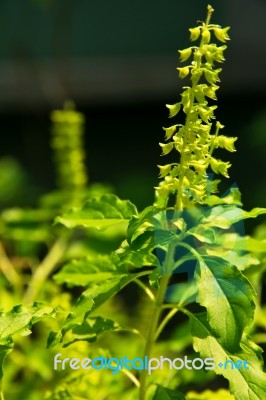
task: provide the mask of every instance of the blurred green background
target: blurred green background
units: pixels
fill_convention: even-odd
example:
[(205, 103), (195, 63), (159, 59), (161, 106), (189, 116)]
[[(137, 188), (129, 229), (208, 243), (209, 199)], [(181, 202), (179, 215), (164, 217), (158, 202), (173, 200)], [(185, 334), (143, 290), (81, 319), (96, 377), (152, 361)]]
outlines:
[[(176, 69), (179, 64), (177, 50), (190, 46), (188, 28), (196, 25), (198, 19), (204, 20), (208, 1), (202, 0), (112, 0), (2, 0), (0, 4), (0, 119), (1, 135), (0, 156), (11, 156), (20, 161), (28, 177), (23, 181), (30, 189), (16, 194), (18, 201), (20, 196), (27, 197), (27, 202), (33, 202), (37, 194), (53, 188), (55, 180), (50, 147), (50, 110), (62, 106), (64, 100), (70, 98), (75, 101), (77, 108), (86, 115), (86, 146), (88, 158), (88, 167), (91, 181), (103, 181), (113, 184), (120, 196), (131, 199), (141, 208), (153, 201), (153, 188), (157, 183), (158, 171), (156, 165), (166, 162), (160, 155), (159, 141), (163, 140), (164, 133), (161, 127), (170, 125), (167, 110), (164, 105), (178, 100), (182, 82), (178, 79)], [(235, 183), (241, 189), (246, 210), (255, 206), (265, 206), (266, 192), (265, 163), (266, 135), (266, 44), (266, 27), (265, 23), (266, 5), (265, 0), (213, 0), (211, 4), (215, 9), (213, 23), (231, 27), (230, 36), (218, 99), (217, 117), (226, 127), (224, 133), (239, 137), (237, 144), (237, 153), (229, 154), (223, 153), (220, 157), (233, 163), (230, 179), (221, 186), (222, 192)]]

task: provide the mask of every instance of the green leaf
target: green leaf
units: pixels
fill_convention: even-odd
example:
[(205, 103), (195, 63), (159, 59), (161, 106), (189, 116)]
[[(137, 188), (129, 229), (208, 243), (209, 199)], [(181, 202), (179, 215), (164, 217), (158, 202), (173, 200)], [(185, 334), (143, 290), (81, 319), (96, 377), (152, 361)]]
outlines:
[(117, 272), (114, 264), (111, 260), (110, 256), (106, 255), (94, 254), (78, 260), (73, 260), (67, 264), (53, 277), (57, 284), (61, 284), (65, 283), (71, 286), (87, 286), (91, 284), (103, 281), (112, 277)]
[(133, 268), (141, 268), (144, 266), (157, 266), (158, 262), (157, 261), (157, 257), (151, 253), (149, 248), (145, 249), (140, 248), (136, 250), (132, 250), (131, 246), (125, 245), (127, 246), (121, 246), (117, 251), (113, 253), (113, 260), (116, 265), (120, 268), (128, 267)]
[(153, 399), (154, 400), (186, 400), (185, 396), (180, 392), (178, 391), (162, 387), (161, 385), (158, 385), (154, 396)]
[(234, 187), (233, 186), (230, 190), (229, 194), (226, 195), (222, 197), (214, 195), (211, 195), (207, 197), (206, 204), (208, 204), (210, 206), (216, 206), (220, 204), (226, 204), (228, 205), (233, 204), (236, 206), (242, 206), (241, 198), (241, 194), (238, 188)]
[(150, 229), (154, 230), (154, 225), (152, 221), (152, 218), (161, 211), (161, 208), (152, 206), (149, 206), (144, 209), (139, 215), (135, 216), (132, 217), (130, 221), (128, 226), (127, 237), (128, 242), (130, 243), (139, 235), (147, 230), (147, 228), (152, 228)]
[(3, 363), (4, 359), (9, 352), (12, 351), (14, 345), (13, 341), (13, 337), (16, 335), (25, 336), (30, 334), (32, 325), (36, 323), (44, 318), (48, 316), (55, 317), (56, 309), (52, 308), (36, 302), (32, 307), (28, 308), (24, 307), (20, 305), (16, 306), (11, 310), (7, 313), (0, 313), (0, 380), (3, 375)]
[(64, 344), (63, 347), (67, 347), (72, 344), (78, 341), (86, 341), (92, 343), (96, 341), (98, 337), (104, 333), (112, 331), (119, 330), (120, 329), (119, 325), (115, 322), (109, 319), (103, 318), (98, 316), (93, 318), (88, 318), (80, 325), (74, 325), (68, 333), (67, 338), (67, 343)]
[[(54, 346), (63, 340), (66, 333), (74, 327), (78, 325), (81, 326), (90, 314), (107, 300), (114, 296), (118, 292), (131, 281), (138, 277), (138, 274), (131, 275), (127, 274), (122, 275), (117, 275), (110, 279), (103, 281), (96, 285), (96, 284), (91, 287), (83, 292), (73, 307), (70, 314), (67, 317), (62, 326), (61, 331), (57, 332), (51, 332), (49, 336), (47, 344), (48, 348)], [(139, 274), (142, 275), (143, 273)]]
[(189, 230), (187, 233), (195, 237), (200, 241), (202, 242), (212, 244), (210, 243), (215, 243), (216, 239), (215, 231), (212, 229), (203, 225), (198, 225)]
[(206, 223), (210, 226), (215, 226), (223, 229), (227, 229), (235, 223), (248, 218), (255, 218), (259, 215), (266, 213), (266, 208), (255, 208), (248, 212), (243, 210), (235, 205), (225, 205), (212, 208), (210, 214), (206, 217), (202, 219), (202, 222)]
[[(263, 400), (266, 392), (266, 375), (263, 371), (262, 366), (262, 350), (252, 341), (246, 337), (242, 340), (240, 349), (232, 353), (223, 347), (218, 338), (216, 338), (208, 322), (206, 313), (202, 313), (194, 315), (189, 312), (192, 325), (193, 345), (195, 351), (199, 352), (202, 358), (206, 358), (210, 357), (214, 358), (216, 366), (214, 370), (217, 374), (222, 375), (229, 380), (231, 393), (234, 395), (235, 400)], [(230, 361), (235, 364), (238, 360), (249, 362), (248, 369), (240, 369), (228, 367), (224, 369), (224, 363)], [(219, 318), (225, 318), (221, 314)], [(218, 366), (221, 362), (222, 367)]]
[(87, 228), (95, 228), (99, 230), (103, 230), (108, 228), (113, 225), (122, 223), (127, 224), (129, 220), (132, 216), (137, 214), (137, 209), (129, 200), (121, 200), (116, 196), (112, 194), (107, 194), (97, 198), (93, 198), (87, 201), (82, 208), (74, 208), (70, 210), (62, 216), (55, 219), (55, 223), (60, 223), (71, 229), (80, 226)]
[(255, 293), (250, 283), (238, 269), (221, 258), (215, 257), (205, 257), (197, 264), (196, 271), (196, 277), (198, 288), (198, 302), (207, 309), (208, 320), (213, 332), (224, 348), (232, 352), (237, 351), (245, 328), (251, 325), (253, 321), (253, 315), (255, 307), (254, 299)]

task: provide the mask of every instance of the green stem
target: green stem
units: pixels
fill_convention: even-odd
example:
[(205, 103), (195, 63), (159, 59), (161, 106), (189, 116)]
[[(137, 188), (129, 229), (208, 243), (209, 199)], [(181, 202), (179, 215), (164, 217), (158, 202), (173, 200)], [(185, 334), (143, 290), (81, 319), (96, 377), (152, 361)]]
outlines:
[[(162, 310), (162, 306), (170, 275), (163, 275), (161, 279), (160, 286), (157, 293), (154, 304), (153, 309), (151, 316), (151, 321), (147, 337), (143, 358), (146, 356), (149, 358), (152, 350), (153, 345), (156, 339), (156, 335), (157, 327)], [(145, 400), (146, 390), (147, 369), (146, 371), (145, 369), (141, 371), (140, 378), (140, 383), (139, 400)]]
[(4, 395), (2, 389), (2, 379), (0, 379), (0, 400), (5, 400), (4, 397)]
[(15, 269), (9, 258), (6, 253), (4, 247), (0, 241), (0, 268), (7, 279), (10, 283), (14, 285), (15, 291), (18, 295), (20, 293), (21, 289), (21, 283), (22, 283), (19, 275)]
[(139, 279), (135, 279), (134, 281), (137, 285), (143, 289), (143, 290), (152, 301), (154, 301), (155, 297), (151, 290), (140, 280)]
[(67, 246), (67, 242), (63, 239), (59, 238), (54, 244), (50, 251), (42, 262), (36, 270), (30, 282), (26, 292), (24, 296), (23, 302), (26, 304), (33, 302), (36, 298), (42, 287), (48, 277), (52, 272), (61, 258), (65, 251)]
[(167, 324), (171, 319), (179, 310), (178, 308), (174, 308), (169, 311), (169, 312), (162, 321), (159, 326), (156, 332), (155, 339), (157, 340), (159, 336)]
[(136, 377), (129, 371), (126, 369), (121, 369), (121, 372), (125, 374), (134, 384), (138, 389), (140, 387), (140, 383)]

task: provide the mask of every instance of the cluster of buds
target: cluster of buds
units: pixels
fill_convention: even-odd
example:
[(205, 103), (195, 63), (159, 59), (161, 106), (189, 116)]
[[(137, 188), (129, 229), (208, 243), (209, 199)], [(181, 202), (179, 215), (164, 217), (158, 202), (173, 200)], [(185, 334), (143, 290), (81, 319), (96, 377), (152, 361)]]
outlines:
[(181, 111), (185, 117), (185, 123), (173, 125), (165, 129), (165, 143), (160, 143), (162, 150), (162, 155), (167, 155), (173, 150), (180, 154), (179, 162), (160, 166), (160, 177), (164, 178), (156, 189), (157, 205), (167, 206), (170, 194), (176, 197), (175, 208), (180, 209), (190, 206), (196, 203), (205, 204), (209, 195), (217, 190), (217, 181), (210, 182), (206, 171), (210, 169), (215, 173), (228, 177), (228, 170), (230, 163), (214, 158), (212, 154), (215, 149), (219, 147), (231, 151), (235, 151), (234, 143), (237, 138), (219, 135), (219, 130), (224, 127), (220, 122), (212, 123), (215, 118), (214, 112), (217, 106), (208, 104), (215, 102), (221, 68), (217, 68), (216, 64), (223, 63), (226, 45), (213, 43), (212, 39), (224, 43), (229, 39), (228, 33), (229, 27), (222, 28), (218, 25), (210, 24), (210, 19), (214, 9), (208, 5), (208, 13), (206, 22), (202, 22), (199, 26), (190, 29), (190, 38), (192, 42), (200, 40), (199, 46), (193, 46), (179, 51), (181, 63), (192, 59), (190, 64), (183, 67), (177, 68), (180, 79), (190, 77), (191, 85), (183, 87), (184, 91), (181, 95), (181, 101), (172, 105), (167, 105), (170, 114), (170, 118), (174, 117)]
[(57, 170), (57, 184), (60, 189), (73, 191), (72, 190), (84, 188), (87, 182), (87, 174), (85, 164), (85, 153), (83, 149), (84, 117), (82, 113), (78, 112), (74, 109), (74, 105), (70, 102), (66, 102), (64, 110), (54, 110), (51, 115), (52, 127), (51, 134), (52, 132), (51, 146), (54, 153), (54, 159)]

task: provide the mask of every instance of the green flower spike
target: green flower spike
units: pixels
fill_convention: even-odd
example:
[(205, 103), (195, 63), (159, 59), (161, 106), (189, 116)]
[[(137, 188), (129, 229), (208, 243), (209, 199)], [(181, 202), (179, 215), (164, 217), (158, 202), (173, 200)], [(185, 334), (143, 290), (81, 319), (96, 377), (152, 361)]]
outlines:
[(162, 150), (162, 155), (167, 155), (173, 151), (179, 153), (178, 163), (168, 164), (159, 167), (162, 180), (156, 190), (157, 204), (161, 206), (172, 206), (169, 202), (170, 195), (174, 195), (175, 201), (174, 207), (179, 210), (196, 204), (207, 204), (211, 193), (215, 192), (216, 188), (208, 180), (207, 170), (228, 177), (228, 170), (231, 164), (215, 158), (212, 153), (218, 148), (223, 148), (231, 152), (235, 151), (234, 144), (236, 137), (219, 136), (219, 130), (223, 128), (221, 122), (216, 122), (213, 130), (213, 123), (217, 106), (209, 103), (210, 98), (212, 103), (216, 100), (216, 92), (218, 88), (219, 76), (222, 69), (216, 66), (224, 61), (223, 53), (226, 48), (215, 43), (217, 39), (223, 43), (229, 39), (228, 33), (229, 27), (223, 28), (218, 25), (209, 24), (214, 9), (209, 5), (206, 22), (202, 22), (200, 26), (190, 29), (190, 39), (194, 42), (199, 40), (199, 45), (190, 47), (179, 51), (181, 63), (191, 60), (189, 64), (177, 68), (180, 78), (190, 79), (191, 85), (183, 87), (183, 91), (180, 102), (172, 105), (167, 105), (170, 114), (169, 118), (176, 117), (181, 110), (185, 118), (185, 124), (176, 124), (165, 128), (165, 143), (160, 143)]

